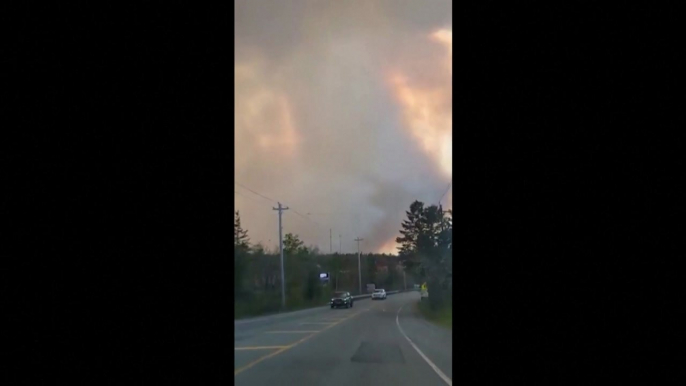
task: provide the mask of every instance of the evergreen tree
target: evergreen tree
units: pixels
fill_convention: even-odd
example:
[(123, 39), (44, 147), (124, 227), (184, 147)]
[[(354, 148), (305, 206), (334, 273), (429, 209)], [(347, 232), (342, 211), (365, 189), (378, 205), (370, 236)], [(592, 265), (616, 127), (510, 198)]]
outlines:
[(248, 250), (250, 245), (249, 242), (248, 231), (242, 228), (240, 216), (239, 211), (236, 210), (234, 220), (234, 246), (239, 249), (244, 250)]
[(410, 210), (406, 211), (407, 219), (402, 221), (400, 233), (403, 235), (396, 238), (396, 242), (400, 244), (399, 253), (403, 266), (410, 271), (414, 271), (421, 276), (422, 274), (418, 253), (418, 243), (420, 232), (422, 228), (422, 218), (424, 214), (424, 204), (419, 201), (414, 201), (410, 206)]
[(421, 227), (421, 222), (424, 212), (424, 204), (419, 201), (414, 201), (410, 207), (410, 211), (406, 211), (407, 219), (402, 221), (400, 233), (404, 236), (396, 238), (396, 242), (400, 244), (399, 251), (399, 255), (409, 255), (417, 251), (417, 243), (418, 237)]
[(291, 233), (287, 233), (284, 238), (283, 242), (284, 254), (291, 256), (305, 252), (309, 251), (304, 245), (303, 241), (299, 239), (299, 236)]
[(407, 212), (407, 219), (402, 222), (401, 236), (395, 240), (400, 244), (400, 256), (407, 271), (414, 271), (422, 281), (426, 280), (430, 288), (430, 303), (433, 308), (440, 308), (443, 304), (449, 291), (452, 287), (452, 211), (443, 211), (442, 206), (433, 205), (426, 207), (420, 201), (414, 201)]
[(248, 252), (250, 247), (249, 242), (248, 232), (241, 227), (240, 214), (236, 210), (234, 218), (234, 284), (236, 293), (242, 293), (246, 281), (248, 277), (249, 259)]

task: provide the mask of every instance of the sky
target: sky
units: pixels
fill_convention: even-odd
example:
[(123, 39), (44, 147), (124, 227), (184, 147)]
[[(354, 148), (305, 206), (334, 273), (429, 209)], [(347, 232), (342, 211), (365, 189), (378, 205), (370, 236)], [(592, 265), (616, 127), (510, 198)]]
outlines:
[(414, 200), (436, 205), (441, 198), (444, 209), (452, 209), (452, 4), (449, 0), (238, 0), (235, 4), (235, 208), (240, 211), (242, 226), (248, 230), (251, 241), (273, 248), (278, 245), (278, 213), (273, 209), (279, 201), (290, 209), (283, 213), (283, 233), (296, 233), (308, 245), (318, 246), (323, 251), (350, 253), (357, 251), (356, 237), (363, 238), (361, 252), (397, 253), (395, 240), (406, 211)]

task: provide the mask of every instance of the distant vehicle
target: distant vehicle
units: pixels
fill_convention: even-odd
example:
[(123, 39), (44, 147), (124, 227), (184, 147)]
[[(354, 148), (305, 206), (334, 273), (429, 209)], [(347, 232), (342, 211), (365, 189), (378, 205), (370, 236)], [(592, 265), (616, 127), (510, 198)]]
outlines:
[(387, 295), (384, 289), (376, 289), (372, 294), (371, 299), (372, 297), (372, 300), (378, 299), (385, 300), (387, 297)]
[(342, 307), (349, 308), (353, 307), (353, 298), (349, 292), (335, 292), (331, 300), (330, 305), (332, 309)]

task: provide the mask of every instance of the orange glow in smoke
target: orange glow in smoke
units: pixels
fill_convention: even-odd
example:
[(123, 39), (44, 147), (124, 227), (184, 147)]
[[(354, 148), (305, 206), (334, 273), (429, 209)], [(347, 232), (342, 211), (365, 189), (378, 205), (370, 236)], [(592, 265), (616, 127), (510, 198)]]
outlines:
[(387, 241), (384, 245), (379, 248), (378, 253), (383, 253), (397, 255), (398, 253), (398, 249), (397, 249), (399, 245), (396, 242), (395, 237), (393, 237), (393, 238)]
[(413, 137), (421, 143), (423, 149), (436, 163), (448, 178), (452, 176), (452, 75), (452, 31), (442, 29), (428, 36), (430, 41), (439, 43), (446, 47), (446, 59), (443, 65), (441, 77), (443, 81), (431, 86), (414, 86), (411, 80), (398, 71), (394, 72), (389, 78), (396, 97), (403, 108), (403, 118), (407, 128)]
[(272, 132), (267, 132), (259, 134), (259, 144), (263, 149), (271, 151), (277, 151), (284, 148), (288, 156), (293, 154), (297, 146), (298, 138), (297, 131), (294, 124), (290, 106), (286, 97), (282, 95), (276, 99), (273, 107), (279, 117), (278, 121), (281, 124)]

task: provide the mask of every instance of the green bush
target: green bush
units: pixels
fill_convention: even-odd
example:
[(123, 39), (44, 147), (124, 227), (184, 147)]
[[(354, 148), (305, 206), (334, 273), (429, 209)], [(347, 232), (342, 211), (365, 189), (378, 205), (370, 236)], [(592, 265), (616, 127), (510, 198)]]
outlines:
[(429, 302), (417, 302), (417, 306), (420, 313), (428, 320), (432, 322), (447, 328), (452, 329), (452, 303), (445, 303), (440, 309), (436, 309), (432, 308)]

